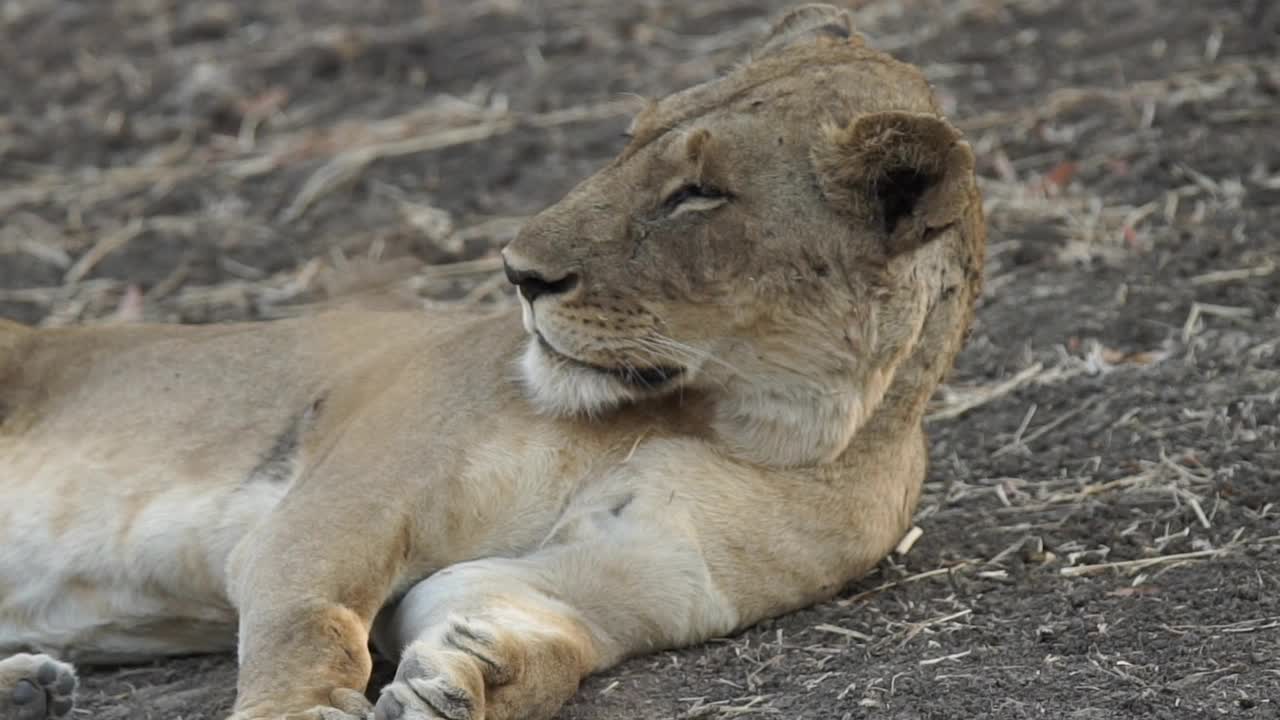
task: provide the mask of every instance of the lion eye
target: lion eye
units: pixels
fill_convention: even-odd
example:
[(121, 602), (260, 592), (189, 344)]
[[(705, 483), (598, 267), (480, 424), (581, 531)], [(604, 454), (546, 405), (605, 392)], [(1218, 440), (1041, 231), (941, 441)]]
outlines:
[(729, 199), (728, 193), (705, 184), (690, 183), (681, 186), (666, 197), (663, 203), (664, 208), (670, 213), (674, 213), (680, 210), (709, 210), (722, 204)]

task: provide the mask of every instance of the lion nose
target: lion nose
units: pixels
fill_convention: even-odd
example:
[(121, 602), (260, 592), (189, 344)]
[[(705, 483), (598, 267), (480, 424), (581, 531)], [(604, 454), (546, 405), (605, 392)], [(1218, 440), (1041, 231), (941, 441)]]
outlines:
[(563, 294), (572, 290), (578, 284), (579, 276), (571, 271), (557, 277), (549, 277), (541, 271), (534, 269), (523, 269), (513, 266), (505, 256), (503, 260), (506, 277), (512, 284), (518, 287), (522, 296), (531, 303), (538, 297), (545, 295), (549, 296)]

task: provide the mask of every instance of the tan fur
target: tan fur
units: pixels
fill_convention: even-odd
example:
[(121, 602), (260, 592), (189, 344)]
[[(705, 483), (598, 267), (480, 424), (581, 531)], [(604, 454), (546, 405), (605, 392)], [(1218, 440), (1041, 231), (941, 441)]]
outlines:
[(343, 311), (270, 323), (214, 327), (141, 326), (34, 331), (0, 322), (0, 648), (32, 648), (87, 661), (217, 649), (239, 637), (240, 677), (235, 720), (351, 718), (373, 713), (359, 696), (369, 678), (369, 637), (402, 664), (377, 705), (377, 718), (550, 718), (587, 675), (637, 653), (698, 642), (826, 598), (883, 558), (909, 524), (926, 466), (923, 407), (962, 344), (979, 288), (985, 235), (970, 148), (943, 119), (920, 72), (863, 46), (840, 11), (809, 5), (783, 20), (747, 63), (725, 77), (655, 102), (633, 122), (633, 139), (620, 157), (530, 222), (503, 254), (515, 277), (538, 277), (551, 292), (522, 284), (523, 331), (516, 316)]

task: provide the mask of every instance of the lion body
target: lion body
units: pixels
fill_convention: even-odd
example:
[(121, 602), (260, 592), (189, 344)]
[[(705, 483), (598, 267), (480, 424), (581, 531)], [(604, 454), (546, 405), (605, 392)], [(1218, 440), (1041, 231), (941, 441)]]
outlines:
[[(810, 5), (785, 21), (749, 64), (724, 79), (668, 98), (639, 115), (623, 156), (528, 225), (504, 254), (524, 315), (340, 311), (268, 323), (211, 327), (150, 326), (33, 330), (0, 321), (0, 651), (34, 650), (82, 661), (115, 661), (236, 647), (242, 666), (236, 719), (364, 717), (370, 639), (402, 665), (377, 706), (378, 718), (550, 718), (584, 675), (637, 653), (698, 642), (830, 596), (885, 555), (909, 525), (925, 472), (924, 406), (963, 342), (980, 284), (984, 231), (968, 146), (941, 120), (919, 72), (861, 46), (838, 11)], [(6, 683), (32, 682), (33, 655), (0, 662), (0, 708)]]
[[(469, 319), (386, 313), (340, 313), (254, 326), (177, 328), (153, 326), (106, 330), (83, 328), (40, 332), (39, 341), (18, 349), (1, 401), (11, 412), (0, 427), (0, 585), (23, 591), (0, 593), (0, 650), (26, 644), (73, 658), (116, 659), (192, 650), (189, 629), (200, 629), (199, 647), (234, 648), (235, 610), (227, 585), (226, 565), (236, 544), (265, 518), (315, 462), (315, 449), (331, 443), (346, 421), (317, 410), (325, 404), (350, 410), (378, 400), (369, 378), (400, 377), (430, 385), (430, 369), (406, 361), (407, 356), (448, 336)], [(405, 442), (384, 433), (418, 437), (412, 444), (431, 452), (429, 437), (448, 447), (451, 424), (437, 423), (417, 434), (404, 425), (372, 429), (389, 444)], [(501, 402), (496, 382), (486, 391), (475, 386), (481, 377), (470, 373), (447, 386), (476, 404)], [(398, 395), (405, 408), (381, 408), (389, 425), (429, 411)], [(397, 450), (404, 463), (415, 461)]]
[[(771, 495), (774, 502), (801, 502), (825, 518), (795, 518), (795, 547), (777, 546), (791, 535), (780, 526), (766, 538), (784, 564), (821, 551), (813, 573), (821, 579), (832, 565), (866, 566), (884, 550), (813, 546), (813, 537), (841, 527), (860, 512), (850, 496), (813, 481), (813, 471), (767, 472), (734, 463), (663, 416), (664, 406), (623, 410), (607, 422), (539, 415), (524, 399), (515, 365), (524, 341), (511, 313), (483, 317), (340, 311), (319, 316), (228, 328), (149, 326), (44, 331), (20, 363), (27, 375), (13, 387), (40, 390), (10, 396), (22, 412), (9, 417), (0, 438), (0, 589), (0, 651), (35, 649), (82, 662), (116, 662), (234, 647), (237, 599), (228, 571), (236, 551), (305, 477), (334, 477), (347, 487), (337, 493), (385, 493), (389, 517), (359, 517), (368, 526), (412, 520), (405, 542), (415, 550), (389, 583), (397, 596), (413, 582), (459, 562), (493, 556), (523, 556), (547, 542), (587, 528), (606, 534), (625, 525), (617, 506), (682, 490), (687, 474), (723, 480), (702, 512), (728, 525), (761, 528), (751, 510)], [(912, 503), (906, 486), (893, 525), (905, 523)], [(916, 441), (902, 457), (923, 463)], [(838, 590), (843, 572), (828, 579), (824, 592)], [(726, 615), (717, 632), (734, 630), (737, 619)], [(290, 550), (306, 555), (307, 537)], [(364, 571), (338, 565), (340, 575)]]

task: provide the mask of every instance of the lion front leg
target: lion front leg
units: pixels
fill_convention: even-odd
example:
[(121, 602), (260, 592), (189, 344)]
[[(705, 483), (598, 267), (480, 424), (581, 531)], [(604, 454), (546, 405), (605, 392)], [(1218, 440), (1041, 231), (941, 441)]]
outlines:
[[(840, 485), (802, 473), (787, 474), (740, 466), (691, 442), (659, 443), (637, 449), (626, 467), (577, 498), (541, 548), (521, 558), (479, 560), (456, 565), (419, 583), (375, 625), (374, 640), (386, 655), (402, 657), (395, 681), (383, 690), (376, 707), (376, 720), (538, 720), (552, 717), (586, 674), (606, 668), (628, 656), (694, 644), (828, 597), (885, 555), (908, 525), (923, 465), (908, 474), (867, 472)], [(887, 445), (879, 452), (900, 454), (903, 448)]]
[[(429, 618), (417, 637), (402, 650), (395, 681), (383, 690), (376, 711), (377, 720), (421, 720), (425, 718), (446, 718), (450, 720), (481, 720), (487, 718), (550, 718), (575, 691), (581, 678), (592, 670), (598, 662), (597, 640), (582, 615), (575, 609), (517, 582), (509, 584), (509, 593), (486, 593), (457, 598), (458, 604), (446, 603), (426, 613)], [(459, 569), (462, 582), (505, 576), (482, 561)], [(406, 599), (410, 607), (432, 600), (422, 595)], [(436, 590), (425, 583), (420, 586), (428, 597)]]
[(349, 500), (344, 504), (327, 501), (318, 491), (312, 496), (292, 498), (265, 523), (241, 541), (229, 562), (230, 592), (239, 610), (239, 670), (235, 711), (230, 720), (362, 720), (372, 715), (372, 707), (363, 694), (373, 666), (367, 643), (373, 618), (386, 599), (408, 554), (399, 520), (372, 510), (365, 512)]
[(362, 694), (373, 665), (367, 647), (368, 618), (342, 604), (318, 602), (310, 606), (292, 606), (279, 612), (250, 614), (241, 622), (242, 643), (236, 709), (229, 720), (362, 720), (371, 714), (372, 707)]
[(672, 539), (670, 535), (630, 533), (606, 542), (578, 542), (550, 547), (519, 559), (487, 559), (456, 565), (419, 583), (375, 629), (375, 639), (384, 653), (401, 658), (395, 681), (384, 689), (377, 703), (376, 720), (537, 720), (551, 718), (574, 693), (583, 677), (633, 654), (696, 642), (732, 630), (737, 617), (714, 589), (704, 563), (694, 547)]

